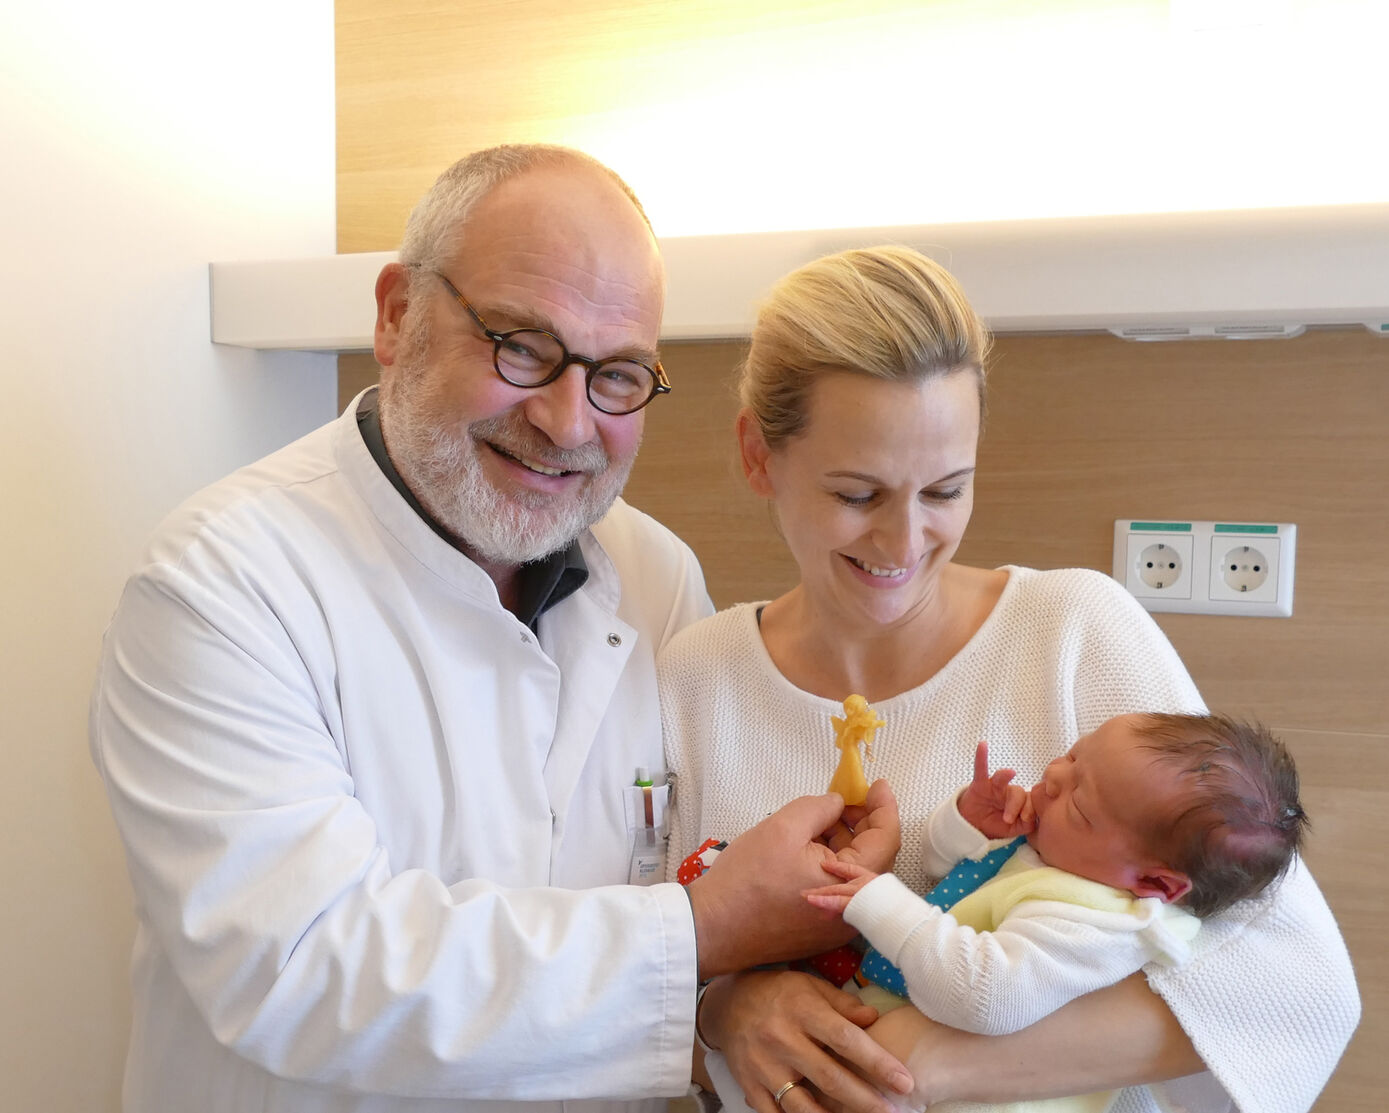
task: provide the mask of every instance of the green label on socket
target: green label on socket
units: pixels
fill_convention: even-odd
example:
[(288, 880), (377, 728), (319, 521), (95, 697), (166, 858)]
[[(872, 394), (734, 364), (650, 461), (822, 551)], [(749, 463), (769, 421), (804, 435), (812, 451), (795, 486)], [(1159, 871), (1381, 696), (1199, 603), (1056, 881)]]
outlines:
[(1237, 533), (1274, 534), (1278, 533), (1278, 526), (1265, 524), (1234, 524), (1218, 523), (1214, 525), (1214, 533)]
[(1191, 523), (1155, 522), (1135, 522), (1130, 523), (1129, 529), (1135, 531), (1187, 532), (1191, 532)]

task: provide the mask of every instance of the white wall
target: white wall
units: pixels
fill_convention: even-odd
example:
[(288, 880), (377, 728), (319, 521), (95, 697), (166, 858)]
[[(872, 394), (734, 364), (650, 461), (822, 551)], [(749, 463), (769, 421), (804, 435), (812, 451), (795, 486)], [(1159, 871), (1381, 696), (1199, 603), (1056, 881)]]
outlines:
[(120, 849), (86, 745), (84, 716), (101, 633), (143, 540), (164, 513), (199, 486), (322, 423), (335, 409), (335, 369), (332, 357), (215, 349), (208, 340), (207, 264), (214, 260), (332, 253), (335, 246), (332, 0), (226, 2), (49, 0), (41, 4), (6, 4), (0, 18), (0, 265), (0, 423), (0, 770), (0, 1069), (6, 1109), (74, 1113), (116, 1109), (127, 1028), (131, 900)]

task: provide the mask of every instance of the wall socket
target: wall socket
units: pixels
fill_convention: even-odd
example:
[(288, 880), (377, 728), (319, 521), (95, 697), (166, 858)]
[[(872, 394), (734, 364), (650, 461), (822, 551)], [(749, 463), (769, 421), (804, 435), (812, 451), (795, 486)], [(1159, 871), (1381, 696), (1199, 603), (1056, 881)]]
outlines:
[(1202, 521), (1160, 521), (1123, 519), (1115, 521), (1113, 574), (1150, 612), (1220, 614), (1277, 617), (1292, 615), (1296, 526), (1292, 524), (1229, 523)]

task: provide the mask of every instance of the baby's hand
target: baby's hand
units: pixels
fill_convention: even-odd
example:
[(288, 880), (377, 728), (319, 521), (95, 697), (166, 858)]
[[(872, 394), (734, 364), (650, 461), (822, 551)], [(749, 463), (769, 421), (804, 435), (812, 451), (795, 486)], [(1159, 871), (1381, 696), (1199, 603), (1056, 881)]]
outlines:
[(843, 879), (843, 883), (809, 890), (803, 894), (809, 903), (818, 907), (842, 914), (855, 894), (879, 875), (855, 863), (838, 859), (831, 859), (822, 863), (823, 870)]
[(1022, 834), (1029, 834), (1037, 827), (1029, 793), (1020, 786), (1011, 783), (1015, 775), (1014, 770), (1005, 768), (989, 775), (987, 742), (980, 741), (976, 750), (973, 781), (958, 798), (957, 805), (960, 814), (972, 825), (989, 838), (1007, 838)]

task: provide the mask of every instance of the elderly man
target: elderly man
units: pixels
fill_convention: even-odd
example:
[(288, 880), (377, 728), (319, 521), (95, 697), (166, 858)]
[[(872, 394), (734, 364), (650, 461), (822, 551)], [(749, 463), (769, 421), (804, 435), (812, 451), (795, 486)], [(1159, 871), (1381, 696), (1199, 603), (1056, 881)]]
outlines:
[[(696, 559), (676, 537), (617, 498), (639, 447), (643, 407), (669, 388), (657, 354), (664, 270), (651, 229), (631, 192), (607, 169), (572, 150), (531, 146), (479, 152), (448, 170), (411, 215), (400, 257), (378, 277), (375, 348), (383, 379), (334, 422), (197, 495), (164, 523), (126, 588), (106, 638), (92, 709), (92, 745), (126, 849), (139, 922), (134, 961), (134, 1024), (125, 1085), (126, 1110), (162, 1113), (478, 1110), (517, 1101), (648, 1099), (681, 1092), (689, 1080), (697, 980), (839, 941), (799, 892), (825, 880), (815, 837), (840, 818), (837, 797), (798, 800), (730, 847), (719, 869), (692, 887), (631, 885), (634, 836), (645, 819), (628, 794), (639, 769), (663, 769), (653, 658), (663, 642), (710, 608)], [(886, 869), (898, 844), (895, 808), (884, 793), (852, 837), (864, 861)], [(849, 1055), (879, 1085), (910, 1086), (901, 1066), (851, 1024)], [(865, 1084), (840, 1080), (841, 1094), (860, 1110), (886, 1107)], [(872, 1015), (839, 1002), (861, 1024)]]

